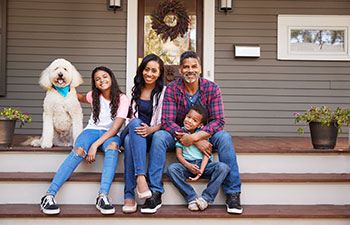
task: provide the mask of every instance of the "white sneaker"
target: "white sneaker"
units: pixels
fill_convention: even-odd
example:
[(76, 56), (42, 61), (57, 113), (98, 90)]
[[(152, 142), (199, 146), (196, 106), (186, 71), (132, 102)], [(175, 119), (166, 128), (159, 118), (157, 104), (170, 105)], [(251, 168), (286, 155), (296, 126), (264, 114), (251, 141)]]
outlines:
[(205, 210), (208, 206), (208, 202), (204, 199), (201, 197), (200, 197), (196, 199), (196, 202), (198, 206), (201, 211)]

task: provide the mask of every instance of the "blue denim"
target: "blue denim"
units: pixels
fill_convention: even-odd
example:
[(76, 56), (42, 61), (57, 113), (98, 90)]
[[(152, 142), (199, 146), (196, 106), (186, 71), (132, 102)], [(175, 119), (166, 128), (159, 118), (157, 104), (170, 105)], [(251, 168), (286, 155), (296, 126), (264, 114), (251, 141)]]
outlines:
[[(152, 191), (158, 191), (162, 193), (164, 192), (163, 184), (162, 179), (162, 174), (164, 169), (167, 149), (171, 150), (175, 148), (175, 143), (174, 139), (171, 134), (163, 130), (154, 133), (152, 144), (150, 149), (149, 158), (148, 173), (150, 184), (149, 186)], [(232, 137), (228, 132), (224, 131), (219, 131), (214, 134), (209, 140), (213, 145), (213, 149), (217, 149), (219, 157), (219, 161), (223, 162), (229, 166), (230, 172), (224, 181), (222, 186), (225, 194), (229, 194), (237, 192), (241, 192), (241, 183), (237, 161), (235, 151), (232, 142)]]
[(164, 193), (162, 177), (166, 161), (166, 150), (175, 150), (175, 140), (172, 135), (168, 132), (164, 130), (161, 130), (154, 133), (151, 146), (149, 152), (148, 174), (149, 182), (149, 187), (152, 192), (156, 191)]
[(228, 165), (230, 169), (230, 172), (222, 184), (223, 190), (225, 194), (230, 194), (238, 192), (241, 192), (241, 183), (238, 165), (235, 152), (232, 141), (232, 136), (227, 132), (222, 130), (222, 131), (217, 132), (208, 140), (213, 144), (213, 149), (217, 149), (218, 154), (219, 158), (219, 161), (224, 163)]
[(149, 135), (145, 138), (135, 132), (135, 127), (141, 127), (142, 120), (137, 118), (133, 118), (128, 124), (123, 131), (121, 135), (122, 144), (124, 147), (124, 179), (125, 183), (124, 190), (124, 199), (135, 199), (135, 194), (134, 190), (136, 187), (136, 176), (141, 175), (146, 175), (146, 154), (148, 147), (151, 143), (153, 134)]
[[(201, 196), (208, 202), (211, 203), (214, 201), (222, 183), (229, 173), (230, 169), (225, 163), (209, 161), (201, 177), (205, 178), (209, 178), (210, 180), (207, 186), (203, 191)], [(197, 195), (195, 191), (192, 186), (185, 181), (189, 177), (195, 177), (195, 175), (190, 172), (183, 164), (179, 163), (174, 163), (169, 165), (167, 169), (167, 173), (170, 179), (180, 192), (188, 203), (196, 199)], [(186, 160), (192, 164), (196, 164), (200, 168), (202, 160)]]
[[(64, 183), (71, 175), (76, 168), (80, 163), (86, 156), (92, 144), (106, 132), (106, 130), (102, 130), (86, 129), (77, 138), (73, 149), (65, 160), (61, 165), (56, 174), (47, 192), (55, 195), (59, 190)], [(120, 146), (120, 137), (116, 135), (106, 140), (99, 148), (101, 150), (105, 153), (105, 157), (102, 172), (101, 182), (99, 194), (108, 194), (113, 180), (116, 168), (119, 151), (111, 149), (107, 149), (108, 145), (114, 142), (117, 143), (118, 147)], [(82, 147), (85, 152), (85, 156), (83, 157), (73, 151), (78, 147)]]

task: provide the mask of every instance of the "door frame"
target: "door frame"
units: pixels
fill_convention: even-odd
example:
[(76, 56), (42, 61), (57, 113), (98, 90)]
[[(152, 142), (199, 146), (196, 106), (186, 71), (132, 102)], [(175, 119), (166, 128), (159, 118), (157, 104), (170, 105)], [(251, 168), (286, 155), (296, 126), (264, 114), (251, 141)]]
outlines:
[[(211, 0), (203, 0), (203, 35), (202, 39), (203, 47), (202, 72), (204, 78), (214, 81), (214, 65), (215, 43), (215, 1)], [(137, 65), (137, 53), (138, 37), (137, 33), (138, 21), (138, 0), (128, 0), (127, 13), (127, 37), (126, 78), (126, 93), (129, 98), (131, 97), (131, 91), (133, 84), (133, 78), (136, 73)]]

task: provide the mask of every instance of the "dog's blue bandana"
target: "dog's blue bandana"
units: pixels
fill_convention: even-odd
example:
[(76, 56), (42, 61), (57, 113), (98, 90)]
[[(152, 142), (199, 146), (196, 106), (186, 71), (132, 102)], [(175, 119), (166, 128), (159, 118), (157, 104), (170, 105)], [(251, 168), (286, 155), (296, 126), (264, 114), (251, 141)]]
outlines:
[(54, 85), (55, 89), (64, 97), (66, 97), (70, 89), (70, 85), (67, 86), (62, 88), (63, 87), (58, 87)]

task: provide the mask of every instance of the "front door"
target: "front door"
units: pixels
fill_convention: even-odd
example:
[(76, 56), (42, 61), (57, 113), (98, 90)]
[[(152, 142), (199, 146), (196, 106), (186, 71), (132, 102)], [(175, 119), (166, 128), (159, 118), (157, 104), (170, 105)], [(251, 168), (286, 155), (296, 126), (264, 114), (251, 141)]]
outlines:
[(187, 50), (192, 50), (197, 52), (202, 59), (203, 47), (202, 41), (203, 31), (203, 0), (138, 0), (138, 63), (140, 63), (143, 57), (149, 54), (153, 53), (159, 56), (164, 61), (165, 67), (165, 81), (166, 83), (170, 82), (179, 76), (177, 66), (179, 63), (180, 55)]

